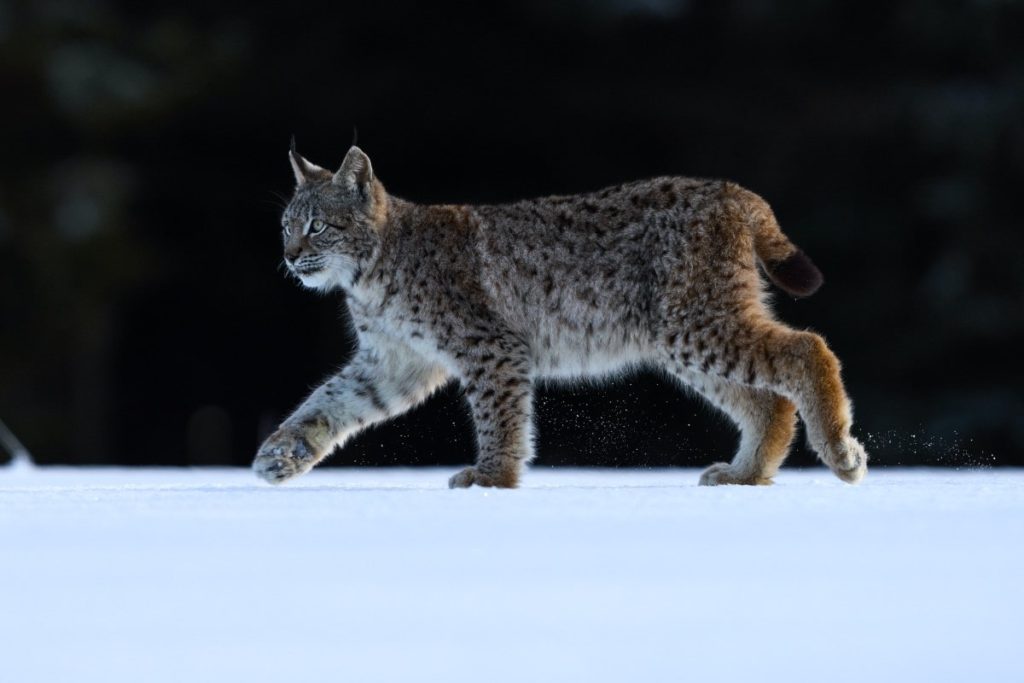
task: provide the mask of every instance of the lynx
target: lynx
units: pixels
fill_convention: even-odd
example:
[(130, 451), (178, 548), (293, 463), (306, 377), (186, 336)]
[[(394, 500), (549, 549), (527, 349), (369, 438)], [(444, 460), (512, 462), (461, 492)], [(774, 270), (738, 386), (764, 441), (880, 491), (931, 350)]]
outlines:
[(259, 476), (275, 485), (307, 471), (359, 431), (408, 410), (454, 378), (462, 384), (475, 421), (478, 451), (476, 463), (451, 477), (449, 487), (515, 487), (534, 452), (531, 419), (532, 384), (537, 380), (605, 376), (640, 366), (660, 368), (728, 414), (741, 430), (740, 446), (731, 463), (715, 463), (702, 473), (699, 484), (769, 484), (788, 453), (800, 412), (811, 447), (841, 480), (855, 484), (866, 475), (867, 453), (851, 434), (852, 410), (840, 378), (840, 363), (818, 334), (790, 329), (773, 318), (759, 269), (779, 288), (799, 298), (814, 293), (822, 283), (821, 272), (781, 231), (768, 204), (756, 194), (728, 181), (669, 177), (622, 184), (589, 194), (540, 198), (499, 205), (420, 205), (389, 194), (376, 176), (368, 156), (354, 144), (334, 174), (298, 155), (293, 144), (289, 156), (297, 187), (282, 219), (285, 265), (307, 289), (344, 291), (359, 340), (353, 361), (318, 387), (262, 445), (252, 465)]

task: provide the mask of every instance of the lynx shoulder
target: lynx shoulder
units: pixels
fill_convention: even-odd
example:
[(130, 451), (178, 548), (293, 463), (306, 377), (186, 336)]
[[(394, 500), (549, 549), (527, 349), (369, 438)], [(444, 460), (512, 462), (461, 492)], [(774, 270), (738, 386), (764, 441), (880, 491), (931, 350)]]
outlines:
[(781, 231), (769, 205), (754, 193), (727, 181), (669, 177), (624, 184), (583, 195), (547, 197), (500, 205), (419, 205), (390, 195), (375, 174), (369, 158), (354, 146), (333, 174), (290, 151), (297, 187), (282, 219), (285, 264), (304, 286), (323, 291), (344, 289), (359, 336), (359, 349), (351, 363), (316, 389), (261, 447), (253, 467), (266, 480), (276, 484), (306, 471), (363, 428), (409, 409), (451, 380), (462, 383), (477, 429), (477, 463), (450, 478), (450, 486), (515, 486), (532, 455), (532, 385), (537, 379), (600, 376), (638, 365), (659, 367), (731, 416), (743, 434), (733, 462), (713, 464), (701, 476), (701, 484), (769, 484), (790, 449), (797, 412), (805, 422), (810, 445), (838, 477), (853, 484), (866, 474), (867, 453), (851, 434), (851, 406), (841, 382), (839, 362), (820, 336), (778, 323), (766, 303), (764, 276), (795, 297), (812, 295), (822, 284), (821, 272)]

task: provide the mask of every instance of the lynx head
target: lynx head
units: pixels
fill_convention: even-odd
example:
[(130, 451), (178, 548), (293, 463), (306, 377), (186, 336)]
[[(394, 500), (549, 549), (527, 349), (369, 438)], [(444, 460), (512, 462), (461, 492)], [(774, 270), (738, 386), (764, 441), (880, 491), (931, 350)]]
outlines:
[(388, 198), (383, 186), (375, 177), (369, 157), (355, 145), (350, 148), (339, 170), (333, 173), (308, 161), (297, 153), (293, 142), (289, 157), (296, 181), (294, 195), (284, 211), (282, 219), (285, 265), (306, 287), (325, 290), (353, 285), (368, 263), (372, 261), (377, 252), (388, 211)]

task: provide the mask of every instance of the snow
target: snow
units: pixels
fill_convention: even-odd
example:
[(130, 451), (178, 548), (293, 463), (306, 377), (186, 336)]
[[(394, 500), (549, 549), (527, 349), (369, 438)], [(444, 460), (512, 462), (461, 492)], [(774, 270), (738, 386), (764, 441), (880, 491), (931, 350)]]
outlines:
[(22, 683), (37, 681), (635, 681), (1024, 681), (1020, 652), (1024, 620), (1024, 471), (874, 470), (860, 487), (847, 486), (822, 470), (783, 471), (774, 487), (697, 487), (694, 470), (614, 471), (531, 470), (519, 491), (447, 490), (447, 470), (319, 470), (279, 489), (263, 485), (245, 470), (0, 469), (0, 680)]

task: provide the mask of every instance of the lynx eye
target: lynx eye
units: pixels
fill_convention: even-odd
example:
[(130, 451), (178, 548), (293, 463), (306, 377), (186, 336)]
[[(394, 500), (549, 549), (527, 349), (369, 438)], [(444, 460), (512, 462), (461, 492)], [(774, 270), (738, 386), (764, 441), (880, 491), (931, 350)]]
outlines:
[(320, 219), (313, 219), (310, 224), (309, 235), (318, 235), (322, 233), (328, 227), (327, 223)]

